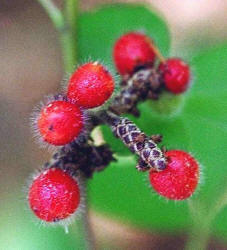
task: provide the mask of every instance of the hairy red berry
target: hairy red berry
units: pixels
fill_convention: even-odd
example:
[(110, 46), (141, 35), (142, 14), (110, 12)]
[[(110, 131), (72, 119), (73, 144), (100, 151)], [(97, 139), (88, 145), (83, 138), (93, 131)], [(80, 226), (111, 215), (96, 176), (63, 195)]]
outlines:
[(187, 89), (189, 85), (190, 81), (190, 70), (188, 65), (182, 60), (178, 58), (169, 58), (165, 63), (161, 63), (159, 67), (159, 69), (162, 74), (163, 80), (165, 85), (168, 90), (175, 94), (179, 94), (185, 92)]
[(80, 109), (75, 105), (66, 101), (52, 101), (45, 106), (41, 111), (39, 116), (37, 122), (38, 129), (44, 141), (54, 145), (64, 145), (71, 142), (77, 138), (83, 127), (83, 115)]
[(51, 168), (42, 173), (35, 178), (29, 189), (28, 200), (30, 207), (36, 216), (40, 219), (47, 222), (56, 222), (67, 218), (74, 213), (77, 209), (79, 205), (80, 201), (80, 190), (77, 181), (66, 172), (60, 169), (55, 168)]
[(180, 150), (171, 150), (166, 152), (167, 163), (166, 168), (162, 171), (158, 172), (150, 171), (149, 176), (151, 185), (158, 194), (172, 200), (183, 200), (189, 198), (194, 192), (197, 186), (199, 179), (199, 165), (197, 162), (190, 154)]
[(69, 81), (67, 96), (69, 99), (75, 102), (80, 106), (84, 108), (93, 108), (102, 105), (105, 101), (109, 99), (112, 94), (114, 90), (114, 80), (110, 73), (106, 69), (104, 66), (96, 62), (89, 62), (79, 67), (72, 75)]
[(155, 53), (152, 46), (152, 40), (147, 36), (138, 32), (131, 32), (121, 36), (116, 42), (114, 46), (113, 52), (113, 56), (116, 67), (118, 71), (121, 75), (130, 74), (134, 71), (136, 67), (153, 64), (155, 59)]

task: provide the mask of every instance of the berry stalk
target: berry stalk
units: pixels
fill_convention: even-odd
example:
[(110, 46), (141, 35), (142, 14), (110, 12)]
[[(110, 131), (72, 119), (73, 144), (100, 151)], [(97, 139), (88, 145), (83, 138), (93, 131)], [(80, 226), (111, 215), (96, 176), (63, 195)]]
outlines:
[(166, 61), (165, 57), (164, 57), (160, 51), (154, 44), (155, 43), (150, 43), (150, 46), (161, 63), (165, 63)]

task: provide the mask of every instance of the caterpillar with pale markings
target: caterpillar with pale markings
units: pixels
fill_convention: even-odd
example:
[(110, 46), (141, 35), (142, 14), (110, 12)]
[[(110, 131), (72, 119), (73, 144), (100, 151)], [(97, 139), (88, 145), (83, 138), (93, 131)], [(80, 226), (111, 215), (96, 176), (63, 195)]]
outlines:
[(137, 154), (140, 158), (137, 166), (138, 170), (142, 171), (147, 169), (152, 168), (158, 171), (165, 169), (166, 165), (166, 160), (164, 155), (155, 142), (151, 138), (147, 136), (132, 122), (126, 118), (119, 118), (112, 126), (112, 130), (116, 137), (120, 138), (123, 142), (132, 152)]

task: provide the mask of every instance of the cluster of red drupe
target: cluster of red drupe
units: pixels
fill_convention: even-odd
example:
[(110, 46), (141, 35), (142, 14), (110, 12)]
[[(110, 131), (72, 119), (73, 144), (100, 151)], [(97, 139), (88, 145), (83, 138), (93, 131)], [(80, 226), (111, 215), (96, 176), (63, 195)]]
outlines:
[[(84, 127), (84, 110), (92, 108), (99, 107), (109, 99), (114, 90), (114, 79), (104, 66), (96, 62), (89, 62), (81, 66), (72, 74), (67, 87), (66, 97), (56, 98), (45, 105), (38, 114), (36, 121), (37, 128), (43, 140), (48, 143), (57, 146), (64, 145), (72, 142), (78, 138)], [(56, 167), (52, 167), (45, 170), (35, 177), (29, 189), (28, 199), (31, 208), (38, 218), (47, 222), (54, 222), (68, 218), (77, 211), (81, 200), (81, 192), (78, 179), (68, 171)], [(151, 184), (156, 192), (169, 199), (178, 200), (183, 200), (191, 196), (195, 190), (199, 180), (199, 166), (195, 159), (188, 153), (180, 150), (170, 150), (165, 153), (167, 161), (166, 167), (163, 171), (157, 172), (151, 170), (149, 174)], [(131, 75), (138, 67), (154, 65), (157, 54), (156, 50), (151, 39), (144, 35), (136, 32), (132, 32), (124, 35), (118, 39), (114, 47), (113, 55), (116, 66), (120, 74), (124, 75), (127, 74)], [(172, 58), (162, 61), (157, 69), (161, 74), (165, 85), (167, 89), (175, 94), (183, 93), (188, 87), (190, 75), (189, 68), (181, 59)]]
[(56, 100), (50, 101), (43, 107), (36, 120), (37, 129), (43, 140), (44, 141), (55, 146), (59, 146), (67, 144), (75, 140), (83, 130), (84, 126), (84, 110), (101, 106), (112, 95), (114, 88), (114, 82), (113, 78), (103, 65), (96, 62), (89, 62), (79, 67), (72, 75), (69, 81), (66, 98), (63, 100)]
[[(122, 76), (127, 75), (132, 75), (138, 68), (155, 67), (155, 61), (157, 56), (160, 60), (160, 63), (157, 68), (157, 70), (161, 75), (162, 82), (163, 82), (166, 89), (174, 94), (180, 94), (184, 92), (188, 89), (190, 81), (190, 70), (188, 65), (180, 58), (170, 58), (166, 60), (155, 46), (151, 38), (144, 34), (137, 32), (131, 32), (124, 34), (116, 41), (113, 52), (113, 57), (115, 65), (118, 71)], [(178, 200), (184, 200), (191, 196), (194, 192), (197, 186), (199, 179), (199, 166), (195, 159), (190, 154), (180, 150), (171, 150), (166, 152), (167, 164), (165, 170), (159, 172), (151, 170), (150, 173), (150, 182), (156, 192), (169, 199)]]
[(121, 75), (131, 75), (138, 67), (154, 66), (156, 57), (159, 57), (160, 61), (160, 65), (158, 67), (158, 71), (161, 73), (163, 82), (167, 90), (175, 94), (179, 94), (185, 92), (189, 86), (190, 80), (190, 71), (189, 67), (182, 59), (178, 58), (170, 58), (166, 60), (160, 55), (160, 53), (153, 43), (153, 41), (147, 36), (143, 34), (136, 32), (131, 32), (121, 36), (116, 42), (114, 47), (113, 56), (116, 67), (118, 71)]
[[(36, 127), (43, 141), (55, 146), (61, 146), (75, 141), (83, 130), (84, 126), (84, 110), (100, 106), (112, 95), (114, 88), (114, 82), (113, 78), (103, 65), (96, 62), (90, 62), (80, 66), (74, 73), (69, 80), (66, 97), (57, 96), (54, 101), (49, 101), (40, 111), (36, 117)], [(80, 201), (80, 190), (77, 178), (68, 171), (53, 167), (49, 168), (35, 177), (29, 189), (28, 199), (31, 208), (38, 218), (47, 222), (55, 222), (70, 218), (78, 208)]]

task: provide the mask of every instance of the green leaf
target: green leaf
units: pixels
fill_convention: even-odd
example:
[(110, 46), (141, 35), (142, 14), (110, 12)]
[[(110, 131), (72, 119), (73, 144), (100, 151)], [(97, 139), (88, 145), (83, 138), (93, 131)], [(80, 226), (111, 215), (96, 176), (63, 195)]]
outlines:
[[(226, 152), (227, 124), (227, 62), (227, 44), (199, 54), (193, 58), (191, 66), (194, 74), (194, 82), (190, 90), (185, 99), (185, 104), (181, 113), (174, 117), (170, 118), (157, 115), (153, 113), (151, 107), (146, 103), (140, 104), (140, 109), (142, 112), (142, 116), (134, 121), (148, 134), (162, 133), (164, 137), (164, 144), (170, 149), (181, 149), (189, 151), (197, 158), (202, 165), (203, 179), (198, 192), (191, 198), (203, 207), (207, 213), (211, 212), (215, 203), (219, 199), (223, 192), (227, 192), (227, 156)], [(168, 202), (154, 194), (149, 186), (147, 174), (139, 173), (135, 170), (136, 161), (120, 158), (119, 162), (113, 164), (105, 171), (96, 175), (90, 184), (90, 197), (93, 208), (127, 222), (135, 224), (139, 226), (154, 229), (173, 231), (187, 228), (191, 224), (186, 202)], [(213, 228), (216, 233), (223, 236), (227, 236), (227, 218), (226, 207), (214, 222)], [(203, 219), (206, 220), (206, 214)]]
[[(168, 55), (170, 43), (170, 35), (166, 23), (156, 13), (152, 12), (149, 8), (142, 5), (126, 4), (117, 4), (113, 5), (108, 5), (99, 9), (96, 11), (82, 14), (79, 18), (78, 25), (78, 47), (79, 61), (83, 62), (89, 59), (98, 60), (105, 63), (112, 71), (114, 67), (112, 60), (112, 49), (115, 42), (121, 35), (129, 31), (140, 31), (144, 32), (152, 38), (158, 46), (164, 55)], [(102, 131), (104, 135), (105, 140), (113, 145), (113, 150), (120, 155), (129, 155), (130, 153), (128, 149), (117, 139), (113, 136), (109, 129), (104, 126)]]

